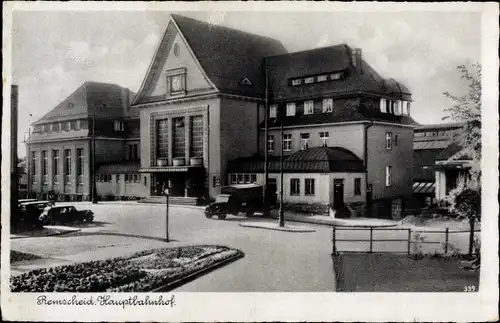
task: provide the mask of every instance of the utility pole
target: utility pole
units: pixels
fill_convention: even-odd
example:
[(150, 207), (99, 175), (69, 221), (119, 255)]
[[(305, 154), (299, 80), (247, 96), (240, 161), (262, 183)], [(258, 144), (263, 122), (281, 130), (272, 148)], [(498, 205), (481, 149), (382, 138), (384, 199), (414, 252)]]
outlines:
[(31, 158), (30, 147), (31, 127), (31, 125), (30, 123), (28, 130), (28, 138), (26, 143), (27, 143), (27, 181), (28, 198), (31, 198), (31, 171), (30, 162)]
[(96, 180), (96, 169), (95, 158), (96, 152), (95, 154), (96, 149), (95, 136), (95, 125), (96, 113), (95, 104), (93, 101), (93, 108), (92, 129), (92, 173), (91, 171), (92, 179), (91, 181), (92, 185), (91, 189), (92, 191), (92, 203), (95, 204), (97, 203), (97, 199)]
[(265, 72), (265, 119), (264, 152), (265, 156), (264, 167), (264, 190), (263, 197), (264, 215), (266, 218), (269, 214), (269, 208), (268, 187), (269, 182), (268, 165), (268, 154), (269, 156), (268, 147), (268, 127), (269, 109), (268, 86), (268, 77), (267, 64), (267, 60), (268, 59), (264, 58)]
[(279, 220), (279, 226), (284, 228), (285, 224), (283, 204), (284, 184), (284, 143), (284, 119), (283, 106), (283, 102), (281, 102), (278, 108), (281, 126), (280, 127), (281, 146), (280, 159), (280, 197)]
[(169, 190), (168, 186), (165, 190), (166, 200), (166, 242), (169, 242)]

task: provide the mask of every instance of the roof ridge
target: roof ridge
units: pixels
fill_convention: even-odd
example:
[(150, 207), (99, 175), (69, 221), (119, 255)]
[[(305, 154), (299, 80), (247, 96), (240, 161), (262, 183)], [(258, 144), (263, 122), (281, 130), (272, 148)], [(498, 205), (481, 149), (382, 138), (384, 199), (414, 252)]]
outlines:
[(236, 32), (237, 32), (251, 36), (273, 41), (276, 42), (281, 43), (281, 41), (275, 38), (258, 34), (227, 26), (218, 24), (214, 24), (206, 21), (196, 19), (186, 16), (178, 14), (170, 14), (173, 19), (177, 23), (176, 17), (177, 18), (179, 18), (189, 20), (200, 24), (207, 25), (207, 26), (229, 30)]
[(345, 49), (350, 48), (350, 46), (345, 43), (341, 43), (339, 44), (326, 46), (322, 47), (318, 47), (309, 49), (306, 49), (298, 51), (290, 52), (282, 54), (269, 56), (266, 58), (275, 58), (287, 56), (292, 56), (296, 54), (301, 54), (313, 52), (317, 51), (321, 51), (327, 49), (340, 48), (345, 47)]

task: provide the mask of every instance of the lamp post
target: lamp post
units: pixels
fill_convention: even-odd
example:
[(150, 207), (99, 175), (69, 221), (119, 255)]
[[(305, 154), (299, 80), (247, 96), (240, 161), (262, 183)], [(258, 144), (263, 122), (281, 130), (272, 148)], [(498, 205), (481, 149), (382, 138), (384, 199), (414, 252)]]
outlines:
[(284, 120), (283, 107), (283, 103), (282, 101), (278, 108), (280, 120), (280, 134), (281, 140), (280, 163), (280, 197), (279, 220), (279, 226), (284, 228), (285, 224), (283, 204), (283, 198), (284, 176), (284, 155), (283, 157), (284, 149), (284, 131), (283, 126), (284, 126), (283, 122)]
[(28, 193), (27, 191), (28, 197), (29, 198), (31, 198), (31, 172), (30, 161), (31, 157), (30, 148), (31, 126), (29, 126), (28, 131), (28, 137), (26, 142), (27, 144), (27, 187)]
[(97, 203), (97, 199), (96, 180), (96, 171), (95, 158), (96, 152), (95, 154), (96, 149), (95, 136), (95, 119), (96, 117), (95, 104), (93, 104), (93, 108), (92, 129), (92, 181), (92, 185), (91, 189), (92, 193), (91, 192), (92, 198), (92, 203), (95, 204)]
[(268, 142), (268, 128), (269, 108), (268, 85), (267, 58), (264, 58), (265, 78), (265, 115), (264, 120), (265, 124), (264, 143), (264, 192), (263, 197), (264, 215), (266, 218), (269, 214), (269, 205), (268, 192), (269, 179), (268, 164), (269, 164), (268, 157), (269, 153)]
[(164, 191), (166, 198), (166, 242), (169, 242), (169, 188), (167, 187)]

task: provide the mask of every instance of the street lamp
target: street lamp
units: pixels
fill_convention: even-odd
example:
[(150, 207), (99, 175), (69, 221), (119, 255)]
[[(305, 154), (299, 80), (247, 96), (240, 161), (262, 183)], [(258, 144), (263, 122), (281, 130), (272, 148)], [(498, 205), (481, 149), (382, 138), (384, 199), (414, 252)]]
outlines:
[(166, 242), (169, 242), (169, 190), (168, 185), (167, 187), (164, 191), (166, 198)]
[(281, 127), (280, 125), (281, 148), (280, 157), (280, 197), (279, 220), (279, 226), (284, 228), (285, 224), (283, 204), (283, 199), (284, 177), (284, 155), (283, 157), (284, 151), (284, 119), (283, 106), (283, 102), (281, 102), (278, 109), (279, 113)]

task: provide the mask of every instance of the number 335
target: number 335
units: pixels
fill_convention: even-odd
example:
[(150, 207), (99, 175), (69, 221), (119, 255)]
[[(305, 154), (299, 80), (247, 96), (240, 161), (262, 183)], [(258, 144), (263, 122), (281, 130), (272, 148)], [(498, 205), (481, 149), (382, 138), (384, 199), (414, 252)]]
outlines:
[(473, 285), (469, 285), (471, 286), (464, 286), (464, 292), (474, 292), (475, 290), (475, 286)]

